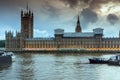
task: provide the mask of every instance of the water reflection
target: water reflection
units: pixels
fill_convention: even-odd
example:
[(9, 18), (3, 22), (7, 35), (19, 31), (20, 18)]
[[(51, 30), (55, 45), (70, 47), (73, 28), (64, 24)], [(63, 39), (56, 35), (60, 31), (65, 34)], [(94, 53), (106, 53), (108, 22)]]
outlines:
[(120, 68), (119, 66), (111, 66), (104, 64), (89, 64), (88, 62), (88, 58), (95, 56), (100, 56), (102, 55), (86, 54), (88, 55), (83, 54), (77, 55), (63, 55), (45, 54), (31, 54), (27, 53), (25, 54), (16, 54), (16, 58), (15, 62), (14, 62), (10, 65), (8, 67), (0, 68), (0, 79), (3, 80), (8, 80), (6, 79), (13, 80), (119, 80)]
[(7, 72), (8, 74), (12, 64), (7, 64), (5, 65), (1, 65), (0, 68), (0, 80), (6, 80), (5, 75), (6, 77)]
[(34, 65), (33, 67), (34, 61), (32, 59), (32, 54), (23, 54), (18, 56), (21, 58), (18, 63), (19, 63), (19, 72), (18, 70), (19, 75), (19, 79), (22, 80), (34, 80), (34, 70), (33, 72)]
[(11, 64), (0, 65), (0, 73), (2, 70), (6, 70), (13, 64), (9, 63)]

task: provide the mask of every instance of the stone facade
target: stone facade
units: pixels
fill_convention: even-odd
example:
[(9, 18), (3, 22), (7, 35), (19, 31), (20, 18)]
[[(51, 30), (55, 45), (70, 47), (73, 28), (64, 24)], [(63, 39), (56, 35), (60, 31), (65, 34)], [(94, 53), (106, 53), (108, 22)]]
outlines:
[(75, 32), (71, 32), (67, 33), (62, 29), (55, 29), (54, 32), (54, 36), (56, 37), (50, 38), (33, 38), (33, 13), (31, 11), (27, 10), (27, 12), (25, 12), (21, 11), (21, 32), (16, 32), (16, 36), (13, 36), (13, 33), (9, 31), (10, 32), (6, 32), (6, 43), (5, 45), (6, 51), (26, 51), (33, 50), (37, 51), (44, 50), (104, 50), (102, 51), (109, 50), (107, 51), (115, 50), (119, 51), (120, 49), (120, 39), (119, 37), (115, 38), (104, 38), (103, 35), (103, 30), (104, 29), (100, 28), (93, 29), (93, 32), (82, 32), (82, 30), (80, 24), (79, 18), (78, 16), (77, 25), (75, 29)]

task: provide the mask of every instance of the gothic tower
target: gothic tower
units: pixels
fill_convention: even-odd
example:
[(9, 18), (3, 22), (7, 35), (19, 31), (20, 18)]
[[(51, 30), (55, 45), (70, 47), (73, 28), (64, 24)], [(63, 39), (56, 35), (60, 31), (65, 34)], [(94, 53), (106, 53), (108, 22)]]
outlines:
[(27, 10), (25, 11), (21, 11), (21, 32), (23, 37), (26, 38), (33, 38), (33, 21), (34, 15), (33, 17), (33, 12), (30, 12), (32, 11), (28, 9), (28, 5), (27, 7)]
[(79, 16), (78, 15), (77, 25), (75, 29), (75, 32), (82, 32), (82, 30), (80, 24)]

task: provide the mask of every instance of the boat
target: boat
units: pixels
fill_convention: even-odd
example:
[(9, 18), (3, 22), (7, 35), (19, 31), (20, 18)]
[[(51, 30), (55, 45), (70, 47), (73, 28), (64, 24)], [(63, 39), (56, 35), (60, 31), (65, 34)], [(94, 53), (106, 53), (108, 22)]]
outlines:
[(116, 65), (120, 66), (120, 55), (116, 55), (116, 56), (111, 57), (108, 62), (108, 65)]
[(90, 64), (107, 64), (108, 62), (109, 61), (104, 58), (90, 58), (89, 61)]
[(0, 65), (11, 64), (12, 62), (12, 56), (13, 54), (8, 52), (0, 51)]
[(15, 56), (13, 52), (4, 52), (4, 55), (10, 55), (12, 57), (12, 61), (15, 61)]

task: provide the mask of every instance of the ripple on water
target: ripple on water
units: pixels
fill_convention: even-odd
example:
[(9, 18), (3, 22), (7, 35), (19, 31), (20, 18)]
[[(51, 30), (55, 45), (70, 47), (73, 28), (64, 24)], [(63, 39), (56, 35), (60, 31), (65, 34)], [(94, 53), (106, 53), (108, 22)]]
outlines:
[(104, 64), (103, 65), (99, 64), (88, 64), (88, 58), (95, 56), (96, 55), (62, 55), (58, 56), (54, 55), (34, 54), (20, 54), (22, 55), (16, 54), (16, 61), (14, 62), (10, 65), (6, 67), (2, 68), (0, 68), (0, 78), (1, 80), (5, 80), (9, 79), (10, 80), (119, 80), (120, 68), (119, 66), (111, 66)]

